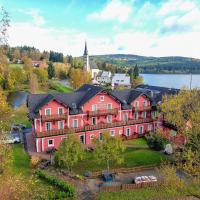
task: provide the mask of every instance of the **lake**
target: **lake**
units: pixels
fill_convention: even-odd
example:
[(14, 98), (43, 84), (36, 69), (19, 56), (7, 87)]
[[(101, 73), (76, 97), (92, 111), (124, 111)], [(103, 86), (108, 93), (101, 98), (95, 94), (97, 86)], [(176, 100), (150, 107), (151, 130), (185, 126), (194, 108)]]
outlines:
[[(171, 88), (175, 88), (179, 89), (185, 86), (189, 88), (190, 86), (190, 81), (191, 75), (189, 74), (139, 74), (144, 78), (145, 84), (146, 84), (150, 85), (167, 87)], [(200, 77), (199, 73), (198, 75), (194, 74), (196, 75), (192, 75), (192, 88), (199, 87), (200, 89)]]
[(14, 91), (16, 92), (12, 92), (8, 95), (7, 100), (10, 105), (15, 109), (26, 103), (27, 95), (28, 97), (28, 92), (22, 91)]

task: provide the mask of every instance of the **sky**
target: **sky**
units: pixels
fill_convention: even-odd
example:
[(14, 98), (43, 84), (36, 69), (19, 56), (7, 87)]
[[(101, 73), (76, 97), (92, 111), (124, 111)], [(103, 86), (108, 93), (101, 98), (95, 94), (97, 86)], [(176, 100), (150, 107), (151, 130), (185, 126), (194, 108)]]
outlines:
[(9, 29), (9, 44), (12, 46), (20, 46), (24, 45), (33, 46), (41, 50), (52, 50), (62, 52), (67, 55), (79, 56), (83, 54), (85, 40), (87, 40), (89, 55), (106, 54), (132, 54), (148, 56), (182, 56), (200, 58), (200, 0), (0, 0), (0, 5), (4, 7), (9, 13), (11, 20), (11, 26)]

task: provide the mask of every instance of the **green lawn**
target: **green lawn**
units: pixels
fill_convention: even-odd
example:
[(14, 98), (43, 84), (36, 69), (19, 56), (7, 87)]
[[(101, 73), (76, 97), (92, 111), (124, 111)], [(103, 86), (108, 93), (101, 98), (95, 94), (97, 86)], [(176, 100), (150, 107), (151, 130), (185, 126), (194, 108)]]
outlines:
[[(149, 150), (151, 149), (137, 149), (129, 147), (127, 147), (123, 153), (122, 156), (124, 158), (124, 162), (121, 164), (111, 164), (111, 168), (122, 168), (120, 167), (127, 168), (141, 166), (155, 165), (159, 165), (162, 161), (166, 159), (164, 155), (163, 156), (160, 152)], [(85, 159), (81, 161), (79, 161), (79, 163), (75, 165), (73, 170), (77, 173), (83, 174), (84, 172), (89, 171), (100, 171), (106, 169), (106, 163), (98, 163), (94, 158), (94, 157), (93, 153), (89, 152), (87, 152), (85, 156)]]
[(73, 92), (73, 89), (70, 88), (65, 86), (60, 83), (56, 81), (52, 81), (50, 84), (50, 88), (48, 88), (52, 91), (50, 92), (63, 92), (68, 93)]
[(27, 154), (23, 148), (24, 147), (20, 144), (14, 144), (13, 147), (13, 158), (14, 156), (12, 171), (16, 174), (20, 173), (26, 176), (30, 175), (31, 174), (30, 161), (28, 154)]
[(9, 67), (12, 68), (22, 68), (23, 66), (23, 64), (10, 64)]
[(136, 189), (134, 190), (119, 192), (104, 192), (99, 194), (98, 199), (99, 200), (148, 200), (161, 199), (165, 199), (181, 197), (185, 196), (185, 194), (176, 190), (175, 190), (164, 188), (159, 187), (159, 189), (151, 188)]
[[(59, 191), (58, 189), (52, 186), (48, 183), (42, 180), (35, 176), (33, 176), (33, 171), (30, 164), (30, 160), (29, 156), (22, 146), (22, 144), (14, 144), (13, 147), (13, 165), (11, 169), (13, 171), (10, 171), (14, 174), (22, 176), (26, 183), (29, 179), (33, 180), (33, 182), (37, 183), (34, 187), (34, 191), (42, 192), (42, 194), (39, 193), (39, 195), (46, 195), (47, 192), (51, 192), (55, 194), (55, 193)], [(36, 192), (35, 195), (38, 195)], [(30, 186), (33, 187), (33, 185)], [(46, 198), (44, 199), (49, 199), (47, 198)], [(67, 200), (69, 198), (65, 199)]]
[(124, 144), (128, 146), (130, 146), (134, 148), (148, 148), (148, 146), (146, 140), (143, 138), (139, 138), (137, 139), (124, 141)]

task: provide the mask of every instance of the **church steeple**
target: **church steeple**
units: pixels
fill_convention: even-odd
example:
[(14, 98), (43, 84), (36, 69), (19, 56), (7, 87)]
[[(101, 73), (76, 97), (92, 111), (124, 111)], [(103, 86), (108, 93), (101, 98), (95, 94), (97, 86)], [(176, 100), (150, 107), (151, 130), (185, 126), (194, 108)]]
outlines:
[(85, 40), (85, 44), (84, 55), (88, 55), (87, 44)]
[(85, 47), (83, 57), (84, 64), (83, 69), (85, 71), (90, 72), (89, 58), (87, 47), (87, 44), (85, 40)]

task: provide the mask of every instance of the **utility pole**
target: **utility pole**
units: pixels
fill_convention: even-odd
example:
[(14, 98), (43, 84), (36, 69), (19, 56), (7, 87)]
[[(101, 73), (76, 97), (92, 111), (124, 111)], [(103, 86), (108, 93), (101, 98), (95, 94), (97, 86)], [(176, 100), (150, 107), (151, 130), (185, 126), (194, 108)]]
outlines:
[(190, 80), (190, 91), (192, 88), (192, 69), (191, 67)]

